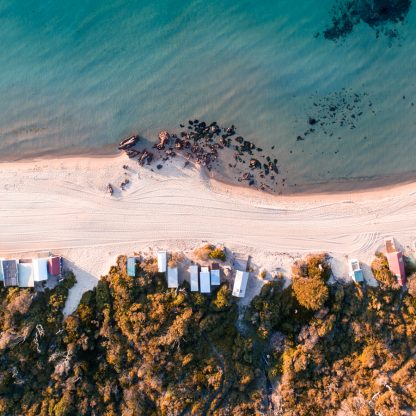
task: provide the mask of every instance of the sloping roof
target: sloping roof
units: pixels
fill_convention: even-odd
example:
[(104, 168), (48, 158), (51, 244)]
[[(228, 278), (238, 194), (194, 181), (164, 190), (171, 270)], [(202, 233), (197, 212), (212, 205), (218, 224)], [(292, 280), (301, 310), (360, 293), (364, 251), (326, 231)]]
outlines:
[(189, 267), (190, 277), (190, 287), (191, 291), (198, 291), (199, 289), (198, 270), (199, 269), (197, 265), (192, 265)]
[(244, 298), (246, 290), (248, 280), (249, 276), (249, 273), (238, 270), (237, 269), (236, 276), (234, 282), (233, 290), (232, 295), (236, 297), (243, 298)]
[(12, 286), (18, 286), (18, 272), (17, 261), (15, 260), (3, 260), (2, 263), (3, 274), (4, 284), (5, 287)]
[(166, 272), (167, 268), (167, 252), (165, 251), (159, 251), (157, 255), (158, 261), (158, 272)]
[(399, 250), (396, 249), (394, 238), (393, 237), (389, 237), (385, 239), (386, 252), (389, 253), (393, 253)]
[(179, 286), (178, 279), (178, 269), (177, 267), (173, 268), (168, 267), (167, 272), (167, 276), (168, 288), (176, 288)]
[(57, 256), (53, 256), (48, 258), (47, 267), (48, 273), (52, 276), (56, 276), (60, 274), (61, 272), (61, 258)]
[(135, 277), (135, 266), (136, 262), (134, 257), (128, 257), (127, 260), (127, 272), (128, 276)]
[(19, 263), (18, 265), (19, 283), (19, 287), (23, 287), (25, 288), (30, 287), (34, 287), (33, 268), (33, 267), (32, 263)]
[(364, 278), (362, 270), (361, 269), (359, 270), (355, 270), (353, 274), (353, 280), (359, 283), (364, 281)]
[(405, 272), (404, 261), (402, 252), (398, 251), (394, 252), (387, 252), (387, 258), (390, 270), (396, 277), (401, 285), (404, 285), (406, 282), (406, 277)]
[(206, 267), (204, 268), (205, 267), (201, 268), (200, 277), (200, 292), (203, 293), (209, 293), (211, 292), (210, 281), (210, 274)]
[(48, 275), (47, 266), (48, 259), (44, 258), (36, 258), (34, 259), (33, 260), (33, 271), (34, 281), (36, 282), (45, 281), (48, 279)]
[(220, 285), (220, 270), (218, 269), (214, 270), (211, 270), (211, 285), (217, 286)]

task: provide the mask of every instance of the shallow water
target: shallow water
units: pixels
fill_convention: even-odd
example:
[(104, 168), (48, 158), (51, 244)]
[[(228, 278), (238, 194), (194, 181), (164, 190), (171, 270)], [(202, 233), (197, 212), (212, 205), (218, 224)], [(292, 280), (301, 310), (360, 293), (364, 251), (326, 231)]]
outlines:
[[(172, 129), (190, 118), (213, 120), (225, 125), (236, 124), (239, 134), (268, 149), (273, 145), (283, 174), (292, 185), (350, 178), (400, 174), (414, 170), (416, 135), (416, 89), (415, 58), (416, 13), (413, 5), (404, 22), (392, 26), (399, 34), (398, 39), (383, 35), (377, 38), (374, 30), (363, 23), (356, 25), (350, 35), (337, 42), (325, 39), (322, 33), (331, 23), (331, 9), (336, 4), (334, 0), (306, 0), (297, 2), (295, 8), (292, 1), (176, 1), (160, 0), (156, 2), (130, 1), (70, 1), (66, 2), (1, 0), (0, 5), (0, 137), (0, 157), (7, 160), (53, 153), (95, 152), (134, 131), (153, 138), (160, 129)], [(307, 124), (310, 116), (322, 122), (327, 104), (335, 96), (345, 100), (344, 106), (337, 106), (334, 117), (326, 119), (324, 126)], [(343, 117), (353, 122), (340, 125)], [(303, 136), (312, 126), (314, 133)], [(361, 98), (354, 103), (355, 93)]]

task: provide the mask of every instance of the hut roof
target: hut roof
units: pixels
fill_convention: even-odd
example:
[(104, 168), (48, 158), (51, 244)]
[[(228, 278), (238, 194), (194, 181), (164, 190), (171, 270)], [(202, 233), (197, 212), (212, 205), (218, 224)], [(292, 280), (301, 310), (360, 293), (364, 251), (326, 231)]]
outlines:
[(178, 279), (178, 269), (177, 267), (173, 268), (168, 267), (167, 272), (167, 276), (168, 288), (176, 288), (179, 286)]
[(233, 289), (232, 295), (236, 297), (243, 298), (245, 297), (245, 295), (249, 274), (248, 272), (237, 270), (235, 279)]
[(192, 265), (189, 267), (190, 277), (190, 285), (191, 291), (198, 291), (199, 289), (198, 273), (198, 269), (199, 269), (197, 265)]
[(33, 269), (34, 281), (36, 282), (45, 281), (48, 279), (48, 275), (47, 266), (48, 259), (44, 258), (36, 258), (34, 259), (33, 260)]
[(60, 274), (61, 272), (61, 257), (55, 256), (51, 257), (50, 256), (47, 263), (47, 267), (48, 273), (52, 276), (56, 276)]
[(127, 260), (127, 272), (128, 276), (135, 277), (136, 272), (135, 269), (136, 261), (135, 257), (128, 257)]
[(200, 277), (200, 292), (203, 293), (209, 293), (211, 292), (210, 281), (210, 274), (207, 267), (203, 267), (201, 268)]
[(163, 273), (167, 271), (167, 252), (165, 251), (159, 251), (157, 255), (158, 263), (158, 272)]
[(5, 287), (12, 286), (18, 286), (18, 271), (17, 260), (3, 260), (2, 263), (3, 275), (4, 285)]
[(23, 263), (18, 263), (19, 285), (21, 287), (34, 287), (33, 267), (32, 262), (27, 262)]

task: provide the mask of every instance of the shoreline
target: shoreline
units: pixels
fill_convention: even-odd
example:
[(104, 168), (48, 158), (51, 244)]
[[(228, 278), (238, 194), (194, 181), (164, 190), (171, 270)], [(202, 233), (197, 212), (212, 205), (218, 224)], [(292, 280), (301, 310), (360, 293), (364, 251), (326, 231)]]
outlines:
[[(211, 181), (218, 183), (217, 188), (222, 187), (225, 189), (230, 189), (234, 188), (238, 193), (243, 190), (258, 196), (269, 196), (278, 200), (289, 198), (299, 199), (318, 196), (339, 198), (348, 195), (373, 194), (382, 191), (392, 191), (395, 193), (403, 188), (410, 188), (414, 183), (416, 191), (416, 170), (407, 173), (384, 176), (362, 177), (339, 179), (327, 181), (296, 185), (290, 185), (284, 189), (283, 193), (256, 189), (232, 179), (227, 175), (217, 171), (210, 171), (202, 166), (198, 166), (204, 176)], [(9, 161), (0, 159), (0, 167), (10, 167), (29, 164), (51, 162), (56, 164), (65, 161), (73, 162), (74, 161), (97, 162), (100, 164), (119, 159), (124, 157), (123, 151), (114, 151), (114, 145), (108, 147), (113, 151), (98, 153), (65, 154), (61, 155), (49, 154), (36, 157), (24, 158)], [(155, 162), (150, 166), (144, 167), (153, 170), (157, 173), (154, 168), (156, 164)], [(125, 161), (136, 162), (135, 160), (126, 158)], [(186, 161), (180, 154), (177, 158)]]

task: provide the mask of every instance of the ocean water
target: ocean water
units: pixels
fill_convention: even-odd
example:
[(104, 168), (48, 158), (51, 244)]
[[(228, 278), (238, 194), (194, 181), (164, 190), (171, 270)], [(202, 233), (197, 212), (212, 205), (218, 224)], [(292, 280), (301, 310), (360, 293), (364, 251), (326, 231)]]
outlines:
[[(227, 125), (236, 124), (239, 134), (270, 150), (278, 159), (280, 168), (290, 184), (304, 184), (374, 176), (401, 177), (415, 170), (416, 120), (416, 11), (413, 5), (404, 22), (390, 26), (398, 31), (398, 37), (379, 35), (365, 23), (358, 24), (350, 35), (336, 42), (325, 39), (322, 33), (330, 24), (335, 0), (270, 1), (190, 0), (127, 1), (107, 0), (38, 1), (0, 0), (0, 159), (7, 160), (51, 154), (98, 153), (131, 132), (138, 132), (146, 137), (155, 137), (160, 129), (174, 129), (181, 122), (196, 118)], [(314, 126), (307, 122), (311, 117), (318, 121)], [(325, 115), (330, 107), (336, 107), (332, 114)], [(304, 135), (312, 127), (314, 131)]]

